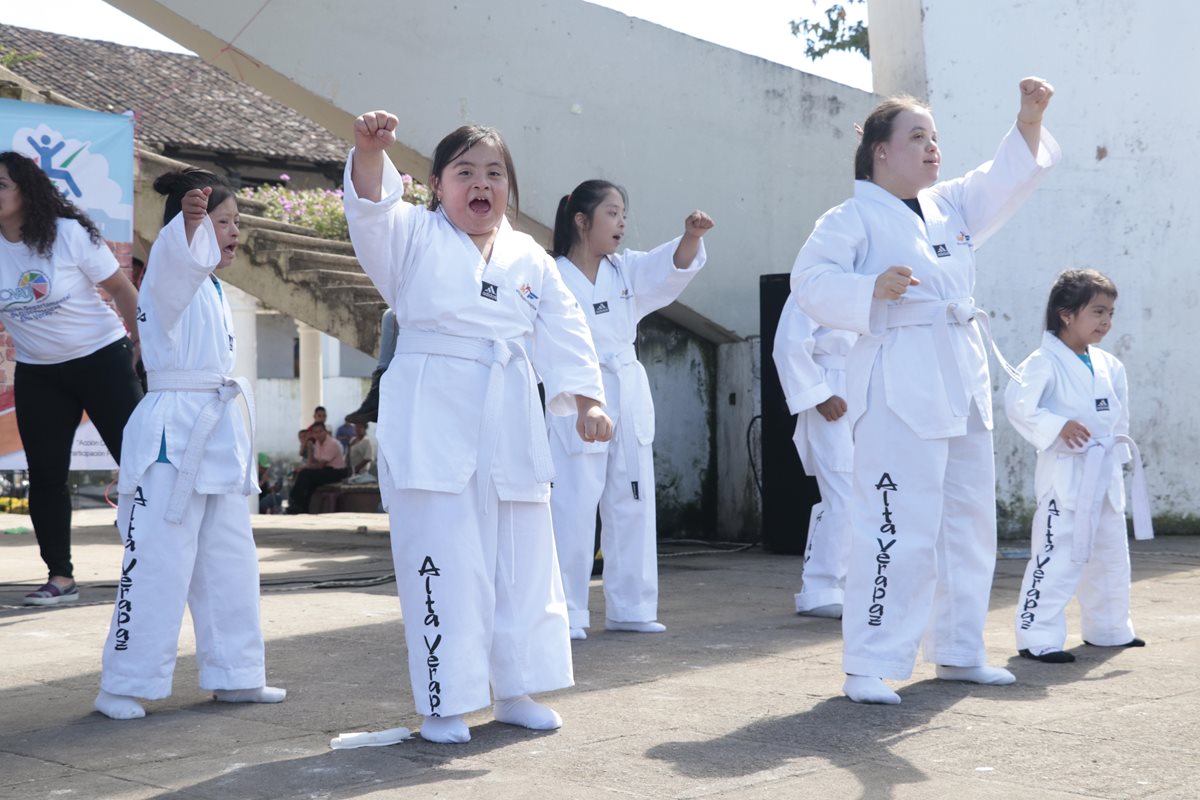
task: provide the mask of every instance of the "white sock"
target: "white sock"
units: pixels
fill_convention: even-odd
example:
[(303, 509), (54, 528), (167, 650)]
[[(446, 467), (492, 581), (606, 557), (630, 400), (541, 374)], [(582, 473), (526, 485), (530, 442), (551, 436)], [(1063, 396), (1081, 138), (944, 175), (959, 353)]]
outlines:
[(122, 720), (140, 718), (145, 717), (145, 710), (134, 697), (112, 694), (101, 689), (93, 703), (96, 710), (112, 719)]
[(494, 717), (497, 721), (534, 730), (554, 730), (562, 727), (562, 720), (559, 714), (547, 706), (535, 702), (527, 694), (519, 697), (502, 700), (497, 700), (494, 706)]
[(936, 674), (940, 680), (962, 681), (988, 685), (1005, 685), (1014, 683), (1016, 679), (1014, 675), (1006, 669), (988, 666), (962, 667), (937, 665)]
[(798, 612), (801, 615), (826, 618), (835, 619), (841, 619), (843, 611), (843, 605), (839, 603), (834, 603), (813, 608)]
[(901, 700), (900, 696), (885, 685), (882, 679), (877, 677), (852, 675), (847, 674), (843, 687), (843, 692), (848, 698), (857, 703), (880, 704), (900, 704)]
[(468, 727), (460, 714), (446, 717), (439, 717), (429, 716), (425, 717), (419, 732), (422, 738), (428, 741), (438, 743), (468, 743), (471, 738)]
[(584, 628), (580, 627), (570, 627), (570, 640), (587, 640), (587, 634)]
[(265, 686), (255, 688), (230, 690), (221, 689), (214, 690), (213, 696), (215, 700), (223, 702), (240, 703), (278, 703), (284, 700), (286, 696), (286, 689)]
[(660, 633), (666, 631), (666, 626), (656, 621), (640, 622), (618, 621), (608, 619), (606, 622), (606, 629), (613, 631), (637, 632), (642, 633)]

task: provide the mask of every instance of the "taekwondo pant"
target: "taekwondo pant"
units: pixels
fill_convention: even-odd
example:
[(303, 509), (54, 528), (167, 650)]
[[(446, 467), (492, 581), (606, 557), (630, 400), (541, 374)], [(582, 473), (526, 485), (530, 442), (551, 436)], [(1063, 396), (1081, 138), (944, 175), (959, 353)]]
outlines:
[(994, 456), (991, 436), (972, 402), (966, 435), (939, 439), (920, 439), (885, 403), (882, 369), (875, 367), (869, 387), (867, 409), (855, 426), (854, 505), (851, 511), (852, 529), (843, 614), (843, 670), (848, 674), (894, 679), (910, 678), (923, 635), (926, 659), (941, 665), (970, 667), (986, 664), (983, 633), (995, 563), (996, 543)]
[(820, 462), (818, 457), (815, 474), (822, 501), (812, 509), (802, 573), (802, 591), (794, 596), (796, 611), (801, 612), (832, 604), (843, 604), (850, 536), (849, 500), (853, 497), (853, 473), (833, 471)]
[(113, 618), (102, 658), (101, 688), (110, 693), (157, 700), (170, 695), (184, 608), (190, 608), (194, 626), (200, 687), (206, 689), (244, 689), (265, 686), (264, 645), (260, 626), (258, 562), (246, 498), (240, 494), (207, 495), (191, 492), (180, 524), (167, 523), (163, 518), (178, 472), (171, 464), (151, 464), (134, 493), (119, 495), (118, 522), (126, 546)]
[(649, 622), (657, 619), (658, 587), (656, 500), (652, 446), (637, 444), (640, 475), (638, 500), (634, 498), (624, 452), (623, 428), (617, 426), (607, 452), (569, 454), (555, 432), (549, 438), (556, 474), (551, 495), (554, 530), (571, 627), (584, 628), (590, 627), (589, 587), (595, 552), (596, 508), (601, 518), (601, 548), (604, 558), (603, 579), (607, 619), (624, 622)]
[(1018, 649), (1064, 648), (1066, 638), (1065, 609), (1072, 595), (1077, 595), (1081, 607), (1082, 638), (1093, 645), (1110, 646), (1127, 643), (1135, 637), (1130, 617), (1130, 565), (1125, 517), (1105, 498), (1092, 543), (1090, 560), (1083, 564), (1072, 560), (1075, 511), (1061, 508), (1061, 501), (1051, 491), (1039, 505), (1033, 523), (1031, 542), (1031, 559), (1026, 569), (1017, 603), (1015, 626)]
[(486, 510), (482, 510), (474, 478), (460, 494), (410, 489), (388, 490), (386, 499), (390, 516), (391, 542), (398, 590), (405, 627), (409, 672), (417, 712), (425, 716), (455, 716), (490, 705), (489, 683), (496, 699), (506, 699), (568, 687), (574, 684), (567, 617), (547, 502), (501, 502), (490, 482)]

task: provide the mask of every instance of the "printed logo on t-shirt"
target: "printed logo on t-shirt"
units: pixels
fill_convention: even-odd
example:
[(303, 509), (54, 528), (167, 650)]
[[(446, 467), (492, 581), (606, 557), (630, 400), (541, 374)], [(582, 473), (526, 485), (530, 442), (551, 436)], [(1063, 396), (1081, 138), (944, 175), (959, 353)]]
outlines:
[(944, 244), (935, 244), (934, 246), (935, 254), (940, 258), (945, 257), (949, 257), (950, 253), (947, 246)]
[(22, 273), (15, 288), (0, 288), (0, 301), (3, 305), (4, 311), (16, 306), (40, 302), (51, 294), (51, 283), (49, 278), (46, 274), (36, 270), (32, 270)]
[(1101, 411), (1106, 412), (1110, 410), (1109, 401), (1107, 398), (1097, 398), (1095, 401), (1095, 407), (1096, 411), (1101, 412)]
[(601, 301), (593, 304), (594, 313), (597, 315), (609, 313), (609, 305), (607, 301)]
[(498, 302), (498, 286), (483, 280), (482, 285), (481, 297), (497, 302)]

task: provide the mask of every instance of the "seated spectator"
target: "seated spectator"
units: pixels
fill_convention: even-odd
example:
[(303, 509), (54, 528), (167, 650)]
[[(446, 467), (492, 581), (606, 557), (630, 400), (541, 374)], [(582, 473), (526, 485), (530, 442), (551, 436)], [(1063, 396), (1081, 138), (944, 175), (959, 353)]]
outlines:
[[(346, 419), (341, 427), (337, 429), (335, 437), (342, 446), (344, 451), (348, 450), (356, 434), (356, 426)], [(353, 461), (350, 466), (353, 467)]]
[(363, 422), (354, 424), (354, 437), (349, 444), (348, 462), (351, 475), (357, 475), (368, 473), (373, 459), (373, 449), (371, 441), (366, 437), (367, 427)]
[(258, 453), (258, 482), (260, 487), (259, 504), (259, 514), (282, 514), (282, 497), (280, 491), (280, 484), (271, 480), (270, 468), (271, 464), (269, 457), (266, 453)]
[(341, 446), (330, 436), (327, 428), (322, 424), (310, 428), (314, 439), (307, 451), (307, 457), (297, 473), (290, 492), (287, 513), (292, 514), (307, 513), (313, 492), (320, 486), (339, 481), (346, 476), (346, 462)]

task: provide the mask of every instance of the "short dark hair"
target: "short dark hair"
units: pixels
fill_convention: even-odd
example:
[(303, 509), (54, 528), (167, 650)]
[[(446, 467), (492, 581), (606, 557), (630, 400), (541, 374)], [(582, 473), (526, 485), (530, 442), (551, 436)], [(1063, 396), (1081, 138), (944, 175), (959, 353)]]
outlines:
[(1068, 269), (1059, 274), (1050, 292), (1046, 310), (1045, 329), (1057, 336), (1063, 327), (1062, 314), (1072, 314), (1077, 313), (1088, 305), (1096, 295), (1103, 294), (1115, 300), (1118, 295), (1115, 285), (1110, 279), (1095, 269)]
[(327, 409), (322, 405), (319, 405), (314, 408), (314, 415), (319, 412), (323, 412), (327, 413)]
[[(435, 149), (431, 171), (431, 186), (435, 187), (440, 183), (442, 172), (454, 161), (470, 149), (481, 142), (493, 145), (499, 150), (503, 158), (508, 177), (509, 192), (515, 220), (519, 215), (519, 192), (517, 178), (510, 151), (499, 131), (492, 127), (470, 124), (461, 126), (443, 138)], [(427, 206), (431, 211), (439, 208), (440, 202), (436, 190), (431, 193)]]
[(902, 95), (889, 98), (875, 107), (863, 123), (861, 137), (855, 156), (855, 180), (872, 180), (873, 176), (874, 150), (877, 145), (887, 141), (893, 133), (895, 119), (903, 110), (916, 109), (929, 110), (929, 106), (917, 98), (907, 95)]
[(590, 223), (597, 208), (611, 190), (618, 192), (627, 208), (629, 203), (626, 189), (610, 181), (599, 179), (593, 179), (582, 182), (570, 193), (560, 199), (556, 213), (550, 254), (555, 257), (566, 255), (579, 238), (579, 232), (574, 222), (574, 218), (577, 213), (583, 213)]
[(163, 218), (164, 227), (182, 211), (182, 198), (190, 191), (194, 189), (212, 188), (206, 208), (209, 213), (226, 200), (234, 195), (234, 189), (226, 178), (206, 170), (189, 167), (160, 175), (154, 182), (153, 187), (159, 194), (166, 196)]

